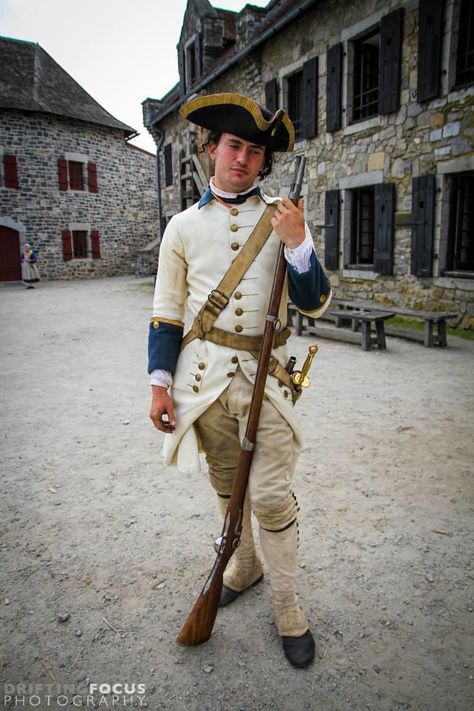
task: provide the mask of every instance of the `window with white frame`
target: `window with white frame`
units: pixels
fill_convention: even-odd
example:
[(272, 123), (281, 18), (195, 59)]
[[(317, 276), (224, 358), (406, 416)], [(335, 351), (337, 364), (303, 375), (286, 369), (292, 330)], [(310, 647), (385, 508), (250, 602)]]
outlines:
[(318, 122), (318, 91), (319, 69), (318, 57), (314, 56), (303, 63), (299, 62), (280, 70), (280, 78), (275, 77), (265, 83), (265, 102), (268, 109), (273, 113), (278, 107), (286, 108), (294, 126), (296, 141), (313, 138), (317, 134)]
[[(348, 123), (355, 123), (371, 119), (377, 116), (392, 113), (398, 110), (400, 106), (401, 67), (403, 39), (403, 26), (404, 8), (400, 7), (385, 15), (379, 12), (343, 32), (342, 37), (346, 44), (347, 56), (346, 87)], [(341, 77), (340, 56), (340, 47), (336, 45), (331, 50), (328, 66), (331, 71), (328, 75), (328, 96), (333, 98), (328, 124), (330, 132), (338, 129), (339, 125), (340, 102), (342, 94), (337, 85)]]
[(58, 159), (58, 182), (60, 191), (86, 191), (96, 193), (98, 190), (97, 165), (88, 159), (87, 155), (75, 153), (66, 153)]
[(80, 259), (101, 259), (101, 253), (100, 235), (98, 230), (90, 228), (90, 225), (84, 224), (72, 224), (66, 229), (62, 231), (62, 241), (63, 257), (64, 261), (68, 261)]
[(353, 42), (354, 49), (353, 54), (354, 58), (353, 67), (353, 110), (352, 114), (353, 122), (369, 118), (379, 113), (378, 103), (379, 97), (379, 67), (380, 45), (380, 32), (378, 28)]

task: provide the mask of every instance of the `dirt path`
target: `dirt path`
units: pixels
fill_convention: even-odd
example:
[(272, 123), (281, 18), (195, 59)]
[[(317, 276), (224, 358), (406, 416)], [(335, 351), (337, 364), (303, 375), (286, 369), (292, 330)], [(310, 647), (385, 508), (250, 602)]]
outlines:
[[(152, 292), (143, 279), (121, 278), (73, 283), (43, 283), (35, 291), (16, 287), (0, 288), (1, 347), (1, 517), (0, 678), (15, 707), (47, 709), (91, 707), (89, 684), (135, 684), (116, 695), (93, 695), (97, 708), (123, 708), (131, 703), (157, 711), (304, 711), (414, 710), (427, 711), (469, 711), (474, 705), (472, 534), (473, 530), (472, 465), (474, 450), (473, 343), (452, 338), (446, 351), (389, 338), (387, 353), (364, 352), (356, 346), (322, 340), (313, 372), (315, 383), (298, 404), (307, 437), (296, 488), (301, 507), (301, 600), (319, 642), (319, 660), (308, 670), (296, 671), (285, 662), (272, 620), (268, 580), (219, 614), (211, 641), (198, 648), (182, 649), (174, 639), (212, 564), (212, 542), (219, 529), (217, 513), (205, 474), (188, 477), (162, 466), (160, 452), (162, 438), (147, 421), (149, 391), (146, 370), (146, 340)], [(294, 337), (292, 351), (302, 359), (310, 340)]]

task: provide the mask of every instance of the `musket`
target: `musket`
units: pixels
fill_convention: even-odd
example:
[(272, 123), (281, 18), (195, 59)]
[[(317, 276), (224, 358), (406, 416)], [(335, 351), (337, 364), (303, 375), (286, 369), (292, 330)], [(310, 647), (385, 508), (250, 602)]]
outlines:
[[(191, 646), (205, 642), (210, 638), (216, 617), (223, 584), (223, 574), (229, 561), (240, 542), (244, 503), (255, 446), (258, 425), (275, 331), (279, 328), (280, 322), (278, 317), (282, 292), (286, 273), (286, 262), (284, 254), (284, 243), (280, 242), (273, 283), (260, 350), (245, 435), (243, 439), (237, 468), (223, 526), (222, 534), (215, 544), (217, 556), (212, 569), (200, 594), (186, 620), (177, 638), (178, 643)], [(295, 175), (288, 197), (296, 206), (300, 196), (306, 159), (300, 155), (297, 159)]]

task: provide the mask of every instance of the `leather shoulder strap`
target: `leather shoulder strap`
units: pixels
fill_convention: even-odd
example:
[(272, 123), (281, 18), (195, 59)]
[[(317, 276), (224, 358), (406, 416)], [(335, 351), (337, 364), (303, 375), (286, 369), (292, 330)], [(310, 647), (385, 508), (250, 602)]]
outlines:
[(182, 349), (195, 338), (205, 338), (205, 334), (209, 332), (220, 313), (227, 305), (231, 295), (268, 239), (273, 229), (271, 221), (276, 209), (276, 205), (267, 205), (262, 215), (241, 251), (233, 261), (217, 286), (209, 295), (207, 300), (194, 320), (191, 330), (184, 336), (181, 347)]
[(237, 256), (232, 262), (228, 270), (216, 288), (216, 290), (225, 295), (228, 300), (235, 289), (266, 242), (272, 231), (272, 227), (271, 220), (276, 210), (276, 205), (267, 205), (266, 208), (244, 246)]

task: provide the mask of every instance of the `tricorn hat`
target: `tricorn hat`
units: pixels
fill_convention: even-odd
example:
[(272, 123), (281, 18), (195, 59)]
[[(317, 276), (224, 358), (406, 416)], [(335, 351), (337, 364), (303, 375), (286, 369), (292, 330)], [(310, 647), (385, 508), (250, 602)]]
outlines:
[(221, 93), (201, 96), (191, 99), (181, 107), (180, 112), (181, 116), (198, 125), (209, 130), (230, 133), (260, 145), (265, 145), (273, 151), (292, 151), (294, 143), (294, 127), (286, 111), (282, 109), (277, 110), (273, 115), (267, 108), (261, 106), (248, 97), (234, 93)]

